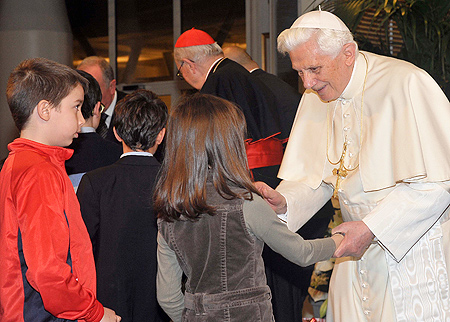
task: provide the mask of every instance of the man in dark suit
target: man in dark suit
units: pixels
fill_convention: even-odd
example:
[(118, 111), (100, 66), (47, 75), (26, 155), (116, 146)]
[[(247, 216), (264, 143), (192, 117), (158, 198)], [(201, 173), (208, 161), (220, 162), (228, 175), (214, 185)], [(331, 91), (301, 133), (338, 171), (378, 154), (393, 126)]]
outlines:
[(87, 92), (85, 92), (83, 105), (81, 107), (81, 111), (85, 121), (81, 128), (81, 131), (68, 148), (73, 149), (74, 153), (70, 159), (65, 162), (66, 171), (70, 178), (75, 189), (76, 190), (80, 181), (85, 172), (109, 165), (117, 161), (120, 157), (122, 153), (122, 149), (119, 145), (104, 139), (96, 132), (100, 121), (102, 109), (101, 104), (102, 95), (100, 87), (98, 83), (93, 76), (81, 70), (77, 70), (78, 73), (87, 79), (89, 83), (89, 87)]
[(104, 58), (97, 56), (89, 56), (82, 61), (76, 69), (82, 70), (92, 75), (98, 82), (100, 86), (102, 94), (102, 103), (105, 107), (102, 116), (97, 132), (104, 138), (120, 145), (114, 135), (111, 124), (113, 124), (115, 107), (118, 102), (126, 96), (126, 93), (116, 90), (116, 81), (112, 67)]
[(249, 166), (252, 171), (255, 180), (263, 181), (273, 187), (277, 186), (280, 181), (277, 176), (283, 153), (282, 137), (279, 116), (276, 110), (275, 98), (265, 85), (258, 80), (250, 77), (250, 73), (243, 67), (237, 63), (224, 57), (222, 49), (212, 37), (204, 31), (193, 28), (184, 32), (177, 40), (174, 50), (174, 59), (180, 71), (176, 74), (202, 93), (214, 95), (228, 100), (234, 103), (243, 111), (247, 125), (248, 137), (252, 142), (247, 141), (246, 147)]
[(240, 64), (250, 72), (251, 76), (256, 78), (263, 82), (273, 94), (276, 100), (276, 104), (278, 113), (279, 114), (283, 137), (289, 137), (289, 135), (301, 97), (300, 92), (284, 81), (275, 75), (267, 72), (260, 68), (259, 66), (243, 48), (236, 46), (223, 47), (224, 56)]
[(153, 93), (146, 90), (138, 90), (118, 103), (116, 109), (113, 130), (118, 140), (122, 142), (124, 154), (121, 159), (112, 165), (86, 173), (81, 180), (77, 193), (79, 200), (82, 214), (92, 242), (97, 272), (97, 297), (105, 306), (107, 302), (121, 316), (123, 321), (149, 321), (154, 322), (166, 320), (156, 301), (156, 265), (157, 235), (156, 214), (153, 213), (152, 200), (153, 187), (160, 165), (153, 156), (164, 137), (167, 118), (167, 106)]

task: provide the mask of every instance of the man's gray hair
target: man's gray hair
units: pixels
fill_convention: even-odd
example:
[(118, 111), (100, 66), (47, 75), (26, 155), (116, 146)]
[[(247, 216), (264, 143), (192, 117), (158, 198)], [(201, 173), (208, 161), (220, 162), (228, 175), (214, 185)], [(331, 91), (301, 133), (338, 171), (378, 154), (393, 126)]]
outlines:
[(95, 66), (95, 65), (99, 66), (101, 70), (104, 83), (105, 83), (108, 87), (111, 82), (111, 81), (115, 79), (114, 74), (114, 72), (111, 65), (107, 62), (107, 60), (102, 57), (96, 56), (91, 56), (87, 57), (79, 64), (77, 68), (79, 69), (84, 66)]
[(206, 45), (202, 45), (174, 48), (174, 57), (175, 61), (180, 62), (184, 59), (188, 59), (192, 61), (197, 63), (197, 62), (201, 63), (204, 59), (211, 56), (215, 56), (223, 54), (222, 48), (216, 43)]
[(297, 46), (306, 43), (314, 36), (318, 45), (323, 54), (336, 57), (346, 43), (355, 43), (357, 49), (358, 48), (350, 31), (340, 31), (328, 29), (308, 28), (293, 28), (284, 30), (277, 38), (278, 47), (278, 51), (283, 54), (289, 53), (292, 50)]

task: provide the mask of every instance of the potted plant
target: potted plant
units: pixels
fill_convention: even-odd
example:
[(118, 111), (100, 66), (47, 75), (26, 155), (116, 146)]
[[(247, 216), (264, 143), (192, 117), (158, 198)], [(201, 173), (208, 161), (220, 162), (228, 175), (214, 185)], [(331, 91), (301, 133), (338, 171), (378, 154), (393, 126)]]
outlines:
[[(439, 83), (448, 97), (450, 96), (450, 0), (333, 0), (325, 3), (323, 7), (331, 6), (334, 13), (340, 17), (349, 27), (355, 35), (361, 49), (378, 52), (384, 55), (393, 56), (408, 61), (425, 70)], [(376, 31), (380, 36), (376, 44), (362, 33), (356, 32), (363, 19), (370, 15), (370, 29)], [(392, 33), (393, 27), (401, 37), (400, 49), (393, 54), (392, 50)]]

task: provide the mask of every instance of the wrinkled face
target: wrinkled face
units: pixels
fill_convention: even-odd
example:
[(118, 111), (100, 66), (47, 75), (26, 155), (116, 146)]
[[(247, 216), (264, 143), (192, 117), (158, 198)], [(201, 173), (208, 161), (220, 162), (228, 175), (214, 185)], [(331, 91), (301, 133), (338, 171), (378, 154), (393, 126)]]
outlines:
[(350, 80), (355, 59), (355, 50), (356, 48), (354, 44), (346, 44), (338, 55), (335, 57), (323, 54), (316, 43), (315, 39), (311, 39), (303, 44), (299, 45), (289, 52), (293, 69), (297, 71), (303, 82), (305, 89), (310, 89), (316, 92), (323, 101), (329, 101), (337, 99), (342, 93)]
[(78, 85), (62, 100), (58, 108), (53, 107), (51, 110), (50, 122), (53, 124), (51, 126), (53, 130), (52, 136), (49, 140), (49, 145), (65, 147), (71, 144), (74, 138), (78, 137), (78, 133), (85, 121), (81, 112), (81, 108), (84, 98), (84, 91), (80, 84)]
[(186, 82), (196, 89), (199, 90), (202, 88), (206, 80), (206, 74), (200, 70), (198, 65), (193, 61), (189, 59), (183, 59), (182, 62), (176, 62), (178, 70), (179, 77), (181, 76)]

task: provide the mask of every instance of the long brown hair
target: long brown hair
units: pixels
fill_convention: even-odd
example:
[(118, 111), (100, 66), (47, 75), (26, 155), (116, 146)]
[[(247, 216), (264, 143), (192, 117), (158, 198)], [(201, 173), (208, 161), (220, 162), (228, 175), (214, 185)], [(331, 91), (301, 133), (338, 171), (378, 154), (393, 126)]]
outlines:
[[(214, 186), (218, 193), (224, 198), (229, 199), (240, 198), (252, 201), (252, 193), (260, 194), (252, 183), (248, 166), (244, 142), (246, 130), (245, 118), (241, 110), (229, 101), (211, 95), (198, 93), (182, 99), (173, 110), (170, 116), (167, 129), (166, 146), (166, 152), (154, 195), (154, 208), (160, 218), (167, 221), (179, 220), (180, 214), (191, 220), (195, 220), (202, 214), (214, 215), (214, 207), (208, 205), (206, 198), (206, 184), (208, 173), (211, 173)], [(231, 189), (237, 187), (242, 189)]]

